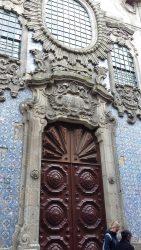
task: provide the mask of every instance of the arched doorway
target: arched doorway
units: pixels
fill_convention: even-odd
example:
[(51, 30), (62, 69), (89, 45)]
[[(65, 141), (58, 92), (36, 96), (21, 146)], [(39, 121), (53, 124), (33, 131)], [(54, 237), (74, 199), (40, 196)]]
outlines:
[(99, 145), (93, 131), (81, 125), (57, 122), (47, 126), (44, 130), (42, 141), (42, 159), (41, 182), (41, 193), (40, 224), (40, 242), (41, 250), (77, 250), (81, 249), (90, 250), (101, 250), (103, 235), (106, 227), (105, 210), (102, 179), (102, 173), (100, 161)]

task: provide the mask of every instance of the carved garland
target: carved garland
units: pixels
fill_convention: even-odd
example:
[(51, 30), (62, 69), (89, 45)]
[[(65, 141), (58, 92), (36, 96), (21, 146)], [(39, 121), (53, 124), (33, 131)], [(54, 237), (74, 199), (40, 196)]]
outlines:
[(23, 2), (24, 4), (25, 0), (0, 0), (0, 7), (2, 7), (7, 10), (9, 11), (14, 10), (14, 12), (19, 13), (17, 14), (21, 14), (23, 11)]
[(126, 112), (128, 116), (128, 121), (129, 123), (133, 123), (136, 121), (136, 117), (139, 117), (137, 118), (141, 119), (141, 93), (139, 89), (138, 88), (127, 85), (121, 86), (117, 85), (116, 87), (116, 91), (114, 94), (114, 100), (113, 104), (118, 110), (118, 112), (119, 116), (123, 117), (124, 116), (124, 112)]
[[(55, 121), (57, 117), (57, 119), (68, 119), (74, 121), (80, 121), (84, 124), (86, 124), (90, 127), (96, 127), (102, 124), (103, 122), (99, 113), (99, 109), (100, 103), (98, 100), (97, 96), (103, 100), (107, 100), (106, 101), (111, 103), (112, 97), (108, 91), (102, 85), (95, 85), (95, 87), (91, 86), (86, 86), (79, 81), (74, 80), (74, 81), (66, 79), (62, 80), (59, 79), (49, 83), (43, 95), (47, 96), (47, 103), (46, 116), (49, 121)], [(42, 113), (44, 109), (42, 105)], [(102, 90), (103, 95), (101, 95), (101, 90)], [(101, 86), (101, 89), (99, 87), (97, 86)]]
[(46, 25), (43, 19), (42, 12), (42, 10), (43, 0), (26, 0), (25, 5), (24, 3), (25, 10), (25, 14), (24, 12), (25, 17), (29, 20), (27, 25), (29, 29), (34, 31), (33, 39), (36, 41), (39, 41), (43, 43), (43, 48), (47, 51), (53, 51), (57, 59), (62, 60), (60, 59), (67, 58), (69, 63), (73, 65), (75, 65), (76, 61), (80, 61), (82, 65), (87, 66), (87, 65), (89, 61), (93, 63), (94, 64), (98, 64), (98, 58), (104, 59), (107, 58), (107, 53), (109, 50), (110, 44), (109, 46), (110, 41), (109, 37), (107, 33), (107, 30), (104, 18), (104, 12), (101, 11), (99, 4), (91, 0), (86, 0), (94, 14), (96, 18), (98, 33), (97, 37), (97, 41), (91, 47), (79, 50), (80, 49), (73, 49), (66, 47), (58, 41), (52, 36), (48, 30)]
[(5, 101), (5, 97), (3, 96), (5, 88), (6, 89), (10, 89), (11, 91), (11, 95), (12, 97), (16, 97), (19, 89), (23, 89), (25, 86), (25, 82), (23, 76), (21, 76), (20, 70), (20, 66), (18, 61), (17, 60), (13, 60), (5, 56), (0, 55), (0, 101)]

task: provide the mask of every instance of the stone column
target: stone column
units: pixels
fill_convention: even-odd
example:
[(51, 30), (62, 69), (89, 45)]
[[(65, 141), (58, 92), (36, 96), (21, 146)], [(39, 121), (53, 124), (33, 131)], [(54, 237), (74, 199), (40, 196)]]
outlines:
[[(18, 250), (23, 250), (27, 249), (29, 250), (33, 249), (38, 250), (40, 249), (39, 242), (39, 226), (40, 204), (40, 184), (41, 162), (42, 136), (43, 129), (47, 123), (45, 119), (45, 106), (39, 102), (37, 103), (33, 102), (28, 102), (22, 105), (25, 113), (26, 113), (26, 120), (27, 118), (26, 126), (28, 126), (27, 133), (27, 141), (26, 150), (25, 155), (26, 153), (25, 176), (25, 185), (24, 189), (25, 191), (24, 198), (24, 202), (23, 207), (24, 205), (23, 216), (23, 224), (20, 231), (18, 239)], [(43, 103), (45, 98), (42, 98)]]
[(118, 180), (116, 170), (114, 155), (113, 142), (112, 138), (113, 136), (113, 131), (112, 126), (114, 125), (108, 124), (105, 126), (100, 128), (96, 131), (96, 135), (98, 139), (99, 145), (100, 143), (101, 161), (102, 168), (103, 182), (104, 191), (105, 203), (106, 215), (107, 225), (109, 225), (113, 220), (117, 220), (121, 223), (122, 216), (121, 211), (119, 194), (118, 185)]

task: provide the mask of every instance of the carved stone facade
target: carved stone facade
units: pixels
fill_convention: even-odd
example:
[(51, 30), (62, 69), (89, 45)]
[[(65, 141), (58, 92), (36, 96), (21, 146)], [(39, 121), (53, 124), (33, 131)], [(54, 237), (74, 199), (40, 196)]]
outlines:
[(45, 51), (49, 52), (52, 51), (55, 57), (55, 61), (60, 61), (64, 59), (65, 58), (67, 58), (67, 62), (71, 65), (75, 65), (78, 60), (82, 66), (87, 67), (90, 61), (93, 65), (98, 63), (98, 58), (104, 59), (107, 57), (107, 53), (109, 50), (109, 46), (110, 40), (107, 34), (107, 30), (104, 17), (104, 13), (101, 10), (99, 4), (98, 4), (91, 0), (86, 0), (86, 2), (89, 8), (90, 8), (91, 14), (96, 20), (97, 37), (95, 41), (87, 48), (77, 49), (72, 49), (68, 47), (65, 46), (55, 39), (48, 30), (47, 26), (45, 24), (44, 15), (42, 12), (43, 6), (43, 1), (39, 0), (33, 1), (35, 0), (25, 1), (25, 11), (24, 16), (28, 19), (28, 23), (27, 25), (29, 29), (34, 31), (33, 38), (35, 41), (39, 41), (43, 43), (43, 47)]
[(127, 85), (123, 85), (125, 86), (116, 86), (116, 90), (114, 98), (114, 102), (113, 104), (118, 110), (119, 116), (124, 116), (124, 112), (126, 112), (128, 116), (128, 121), (129, 123), (133, 123), (135, 122), (137, 117), (140, 119), (141, 119), (141, 92), (138, 88), (134, 88), (134, 87)]
[[(24, 142), (23, 165), (21, 183), (21, 190), (19, 220), (13, 236), (13, 245), (8, 249), (11, 250), (40, 249), (38, 238), (39, 238), (39, 221), (40, 199), (41, 154), (42, 143), (41, 139), (43, 130), (47, 123), (51, 123), (57, 121), (63, 121), (71, 123), (83, 124), (87, 127), (94, 130), (100, 146), (102, 169), (107, 225), (116, 218), (122, 221), (121, 202), (119, 196), (120, 191), (115, 159), (115, 137), (116, 121), (109, 111), (107, 113), (107, 104), (112, 104), (117, 109), (120, 117), (127, 113), (129, 122), (134, 123), (137, 117), (141, 118), (141, 94), (139, 88), (134, 88), (130, 86), (117, 86), (113, 84), (111, 88), (111, 92), (107, 90), (104, 81), (107, 76), (108, 69), (99, 65), (99, 60), (106, 60), (112, 42), (115, 42), (122, 46), (129, 46), (133, 54), (137, 56), (136, 50), (132, 44), (133, 32), (131, 29), (120, 23), (115, 23), (107, 22), (107, 27), (106, 25), (104, 13), (96, 2), (91, 0), (84, 0), (89, 7), (91, 14), (95, 17), (97, 34), (96, 40), (86, 48), (80, 49), (72, 49), (65, 46), (55, 39), (48, 30), (42, 12), (44, 0), (0, 0), (0, 6), (5, 9), (13, 10), (18, 14), (24, 25), (27, 23), (27, 28), (33, 32), (33, 41), (42, 43), (43, 47), (42, 51), (34, 48), (31, 52), (36, 67), (34, 71), (26, 75), (26, 82), (24, 77), (26, 61), (26, 44), (20, 55), (24, 55), (19, 62), (4, 56), (0, 56), (0, 102), (5, 101), (4, 94), (4, 89), (10, 89), (12, 97), (16, 97), (19, 90), (29, 86), (33, 93), (33, 98), (25, 101), (20, 105), (20, 109), (23, 116), (24, 124)], [(25, 65), (21, 67), (23, 61)], [(25, 39), (21, 42), (24, 44)]]
[(27, 44), (26, 38), (27, 32), (25, 29), (25, 26), (26, 20), (22, 17), (24, 0), (0, 0), (0, 8), (4, 9), (6, 11), (14, 11), (17, 15), (17, 19), (21, 25), (23, 30), (20, 48), (21, 48), (21, 55), (19, 60), (13, 58), (3, 54), (0, 54), (0, 102), (5, 100), (4, 94), (4, 90), (8, 89), (11, 91), (11, 95), (12, 97), (16, 97), (18, 93), (18, 91), (25, 88), (25, 68), (27, 48), (26, 46)]
[(129, 47), (130, 49), (135, 46), (132, 43), (134, 31), (130, 28), (122, 23), (118, 22), (120, 23), (114, 22), (109, 22), (108, 20), (107, 25), (109, 28), (109, 35), (111, 35), (111, 38), (112, 42), (117, 43), (122, 46), (127, 45), (125, 46)]
[(0, 7), (3, 7), (4, 9), (9, 11), (14, 10), (16, 13), (21, 14), (22, 14), (23, 10), (23, 3), (26, 1), (24, 0), (0, 0)]
[(20, 67), (19, 62), (8, 58), (9, 57), (4, 56), (0, 56), (0, 101), (5, 101), (5, 97), (3, 96), (5, 88), (6, 89), (10, 89), (12, 98), (13, 97), (16, 97), (19, 89), (23, 89), (25, 86), (25, 84), (24, 77), (22, 77), (20, 71)]
[[(114, 160), (112, 150), (112, 142), (113, 132), (116, 124), (115, 120), (110, 113), (107, 113), (105, 105), (112, 101), (112, 96), (103, 85), (99, 84), (94, 85), (88, 81), (79, 80), (72, 77), (63, 77), (51, 76), (50, 79), (44, 79), (44, 83), (38, 79), (38, 74), (35, 73), (28, 82), (29, 86), (33, 89), (33, 99), (21, 104), (21, 111), (27, 120), (26, 124), (28, 133), (27, 136), (28, 137), (26, 147), (29, 153), (25, 155), (25, 159), (27, 168), (25, 175), (26, 184), (25, 188), (24, 213), (19, 221), (23, 221), (20, 227), (20, 231), (18, 239), (18, 250), (31, 249), (39, 249), (39, 244), (38, 240), (39, 234), (38, 230), (39, 228), (39, 208), (40, 200), (39, 193), (41, 169), (41, 138), (43, 130), (47, 123), (50, 123), (57, 120), (80, 124), (84, 124), (85, 126), (96, 130), (96, 135), (100, 143), (102, 167), (104, 188), (106, 208), (107, 223), (114, 219), (113, 215), (120, 219), (121, 219), (121, 215), (118, 194), (118, 188), (114, 165)], [(97, 68), (98, 76), (100, 76), (97, 81), (100, 82), (104, 74), (105, 77), (105, 69), (104, 71)], [(30, 152), (36, 152), (34, 155)]]
[(135, 70), (135, 74), (138, 82), (136, 87), (134, 87), (127, 85), (123, 83), (123, 85), (117, 85), (114, 83), (113, 70), (111, 57), (109, 55), (109, 63), (111, 83), (111, 89), (113, 93), (114, 97), (113, 106), (117, 108), (119, 116), (123, 116), (125, 112), (128, 114), (128, 122), (131, 123), (135, 123), (137, 116), (140, 120), (140, 102), (141, 94), (139, 89), (140, 85), (140, 78), (141, 80), (140, 74), (137, 56), (138, 56), (137, 50), (136, 49), (132, 42), (133, 38), (134, 31), (123, 24), (119, 23), (115, 23), (107, 22), (110, 31), (109, 32), (110, 37), (111, 35), (111, 40), (115, 43), (119, 44), (119, 46), (124, 46), (128, 48), (132, 56)]

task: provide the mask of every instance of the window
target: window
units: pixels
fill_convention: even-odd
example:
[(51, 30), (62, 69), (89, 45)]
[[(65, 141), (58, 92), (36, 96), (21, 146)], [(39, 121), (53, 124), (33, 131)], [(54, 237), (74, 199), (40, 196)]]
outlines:
[(137, 83), (134, 66), (133, 59), (133, 58), (128, 48), (123, 46), (117, 45), (119, 44), (114, 44), (112, 54), (112, 62), (113, 66), (114, 82), (115, 84), (124, 85), (126, 84), (132, 86), (136, 86), (137, 84)]
[(84, 7), (74, 0), (49, 0), (47, 1), (46, 12), (46, 20), (47, 26), (49, 30), (54, 36), (54, 37), (65, 45), (72, 48), (81, 48), (86, 47), (91, 43), (92, 37), (92, 31), (89, 16), (87, 12)]
[(16, 59), (19, 59), (20, 53), (21, 41), (22, 29), (18, 20), (17, 15), (11, 12), (0, 9), (0, 53), (6, 55), (7, 55)]

